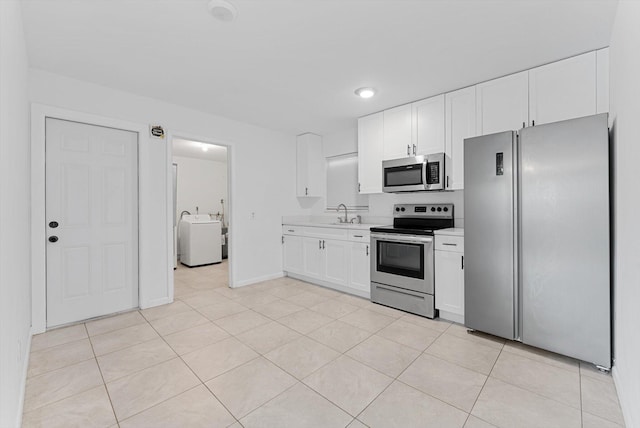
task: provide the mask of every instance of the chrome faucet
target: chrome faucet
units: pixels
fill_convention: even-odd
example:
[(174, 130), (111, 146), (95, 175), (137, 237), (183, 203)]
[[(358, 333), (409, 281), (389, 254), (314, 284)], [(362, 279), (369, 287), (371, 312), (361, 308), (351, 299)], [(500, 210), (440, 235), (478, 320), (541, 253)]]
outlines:
[(343, 220), (340, 216), (339, 219), (340, 223), (347, 223), (349, 222), (348, 217), (347, 208), (345, 204), (339, 204), (335, 211), (339, 212), (340, 211), (340, 207), (344, 207), (345, 213), (344, 218)]

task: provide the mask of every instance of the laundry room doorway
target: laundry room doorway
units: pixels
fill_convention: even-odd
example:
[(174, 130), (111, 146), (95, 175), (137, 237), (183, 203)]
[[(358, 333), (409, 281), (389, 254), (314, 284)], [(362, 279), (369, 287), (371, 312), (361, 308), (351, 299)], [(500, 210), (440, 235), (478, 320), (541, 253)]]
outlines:
[(230, 281), (229, 239), (230, 235), (230, 194), (229, 147), (223, 145), (174, 136), (172, 140), (173, 193), (174, 227), (174, 299), (193, 295), (196, 300), (201, 293), (223, 287), (229, 287)]

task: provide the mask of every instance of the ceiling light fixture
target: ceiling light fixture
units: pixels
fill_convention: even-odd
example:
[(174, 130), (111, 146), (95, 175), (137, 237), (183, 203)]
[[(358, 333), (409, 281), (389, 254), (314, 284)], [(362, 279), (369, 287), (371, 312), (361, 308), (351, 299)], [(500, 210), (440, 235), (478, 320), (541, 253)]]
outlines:
[(362, 98), (366, 99), (369, 98), (373, 97), (377, 91), (373, 88), (369, 87), (362, 87), (355, 90), (355, 94)]
[(208, 8), (210, 13), (218, 20), (224, 22), (230, 22), (236, 19), (238, 13), (236, 8), (232, 4), (225, 0), (211, 0), (208, 4)]
[(202, 144), (201, 149), (203, 152), (207, 152), (208, 150), (208, 145), (206, 144)]

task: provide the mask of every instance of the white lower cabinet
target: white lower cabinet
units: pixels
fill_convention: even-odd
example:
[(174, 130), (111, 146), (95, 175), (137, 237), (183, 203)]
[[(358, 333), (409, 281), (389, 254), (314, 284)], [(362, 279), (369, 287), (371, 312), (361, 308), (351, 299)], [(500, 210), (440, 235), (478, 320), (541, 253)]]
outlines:
[(321, 260), (323, 258), (324, 268), (321, 277), (327, 281), (340, 285), (347, 286), (349, 283), (349, 251), (350, 243), (347, 241), (327, 240), (323, 240)]
[(287, 235), (283, 235), (283, 267), (286, 272), (303, 273), (304, 269), (303, 258), (303, 239), (301, 236)]
[(435, 306), (440, 312), (440, 317), (452, 321), (464, 324), (464, 258), (463, 245), (461, 245), (462, 238), (458, 236), (437, 236), (435, 238), (436, 242), (435, 259)]
[[(283, 269), (288, 275), (321, 285), (369, 298), (370, 293), (369, 252), (369, 232), (361, 230), (349, 230), (342, 228), (311, 227), (285, 226), (283, 230)], [(298, 235), (291, 235), (287, 233), (295, 233)]]
[(370, 243), (361, 243), (353, 242), (351, 244), (350, 251), (351, 269), (349, 282), (351, 287), (358, 289), (364, 292), (370, 292)]
[(323, 254), (322, 251), (322, 239), (305, 237), (303, 239), (303, 274), (314, 277), (322, 278), (321, 269), (323, 265), (321, 258)]

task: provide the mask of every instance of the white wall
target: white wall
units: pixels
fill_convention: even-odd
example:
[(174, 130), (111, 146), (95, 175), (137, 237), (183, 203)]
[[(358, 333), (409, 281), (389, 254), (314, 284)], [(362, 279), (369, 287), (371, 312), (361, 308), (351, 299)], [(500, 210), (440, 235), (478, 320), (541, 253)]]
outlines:
[(640, 311), (638, 307), (640, 300), (640, 223), (637, 216), (640, 211), (640, 200), (638, 186), (640, 182), (640, 140), (638, 136), (638, 126), (640, 115), (640, 1), (620, 1), (610, 43), (610, 77), (611, 81), (610, 118), (613, 124), (612, 131), (613, 160), (614, 236), (613, 248), (614, 260), (614, 351), (615, 363), (613, 371), (627, 427), (640, 427), (640, 337), (638, 331), (640, 324)]
[[(304, 214), (295, 197), (295, 137), (278, 132), (241, 123), (172, 104), (33, 69), (30, 72), (30, 97), (33, 102), (144, 124), (162, 124), (167, 131), (184, 138), (230, 145), (231, 191), (231, 238), (230, 249), (232, 261), (232, 285), (242, 285), (282, 274), (281, 215)], [(166, 156), (166, 141), (155, 141), (155, 148), (146, 153), (153, 166), (150, 173), (157, 183), (150, 191), (153, 197), (153, 206), (144, 207), (147, 215), (142, 221), (152, 222), (157, 232), (157, 243), (140, 258), (157, 259), (156, 264), (165, 260), (170, 247), (165, 231), (169, 226), (164, 218), (167, 204), (166, 186), (170, 160)], [(158, 281), (158, 291), (167, 284), (167, 277)]]
[(200, 214), (215, 214), (222, 211), (221, 199), (225, 200), (225, 213), (228, 202), (227, 175), (227, 163), (210, 160), (173, 156), (173, 162), (178, 164), (177, 193), (177, 214), (179, 218), (181, 212), (185, 210), (195, 215), (197, 206)]
[(16, 427), (20, 420), (28, 351), (31, 320), (30, 283), (30, 211), (29, 110), (27, 92), (27, 76), (28, 68), (20, 2), (16, 0), (1, 0), (0, 5), (0, 301), (0, 427)]

